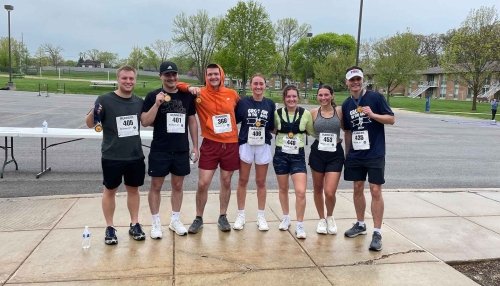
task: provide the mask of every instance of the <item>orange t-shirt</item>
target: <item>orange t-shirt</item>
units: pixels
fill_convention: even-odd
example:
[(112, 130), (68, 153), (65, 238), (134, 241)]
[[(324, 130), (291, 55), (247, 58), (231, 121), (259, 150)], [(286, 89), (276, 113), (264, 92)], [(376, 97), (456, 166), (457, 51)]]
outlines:
[[(206, 86), (201, 88), (201, 91), (196, 100), (196, 110), (198, 115), (202, 136), (203, 137), (221, 143), (238, 143), (238, 133), (235, 115), (235, 107), (240, 98), (236, 91), (228, 88), (224, 87), (224, 73), (221, 67), (219, 66), (221, 77), (221, 83), (217, 91), (215, 90), (206, 79)], [(226, 119), (228, 115), (230, 119), (230, 128), (215, 127), (214, 122), (216, 125), (218, 121)], [(178, 83), (177, 88), (183, 91), (187, 91), (189, 85), (185, 83)], [(220, 131), (216, 132), (216, 129)]]

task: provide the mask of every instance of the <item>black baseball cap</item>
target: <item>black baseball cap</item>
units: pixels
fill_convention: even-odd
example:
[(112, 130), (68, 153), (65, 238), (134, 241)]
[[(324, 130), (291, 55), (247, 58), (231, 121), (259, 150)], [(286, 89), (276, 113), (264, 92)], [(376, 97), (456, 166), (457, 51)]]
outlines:
[(160, 66), (160, 75), (166, 73), (173, 72), (177, 73), (178, 71), (177, 65), (174, 63), (170, 61), (164, 61)]

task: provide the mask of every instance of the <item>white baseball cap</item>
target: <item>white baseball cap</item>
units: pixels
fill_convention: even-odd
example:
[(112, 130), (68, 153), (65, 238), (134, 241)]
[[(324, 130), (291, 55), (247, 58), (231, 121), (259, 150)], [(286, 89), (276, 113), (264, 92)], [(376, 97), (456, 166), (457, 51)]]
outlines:
[(352, 78), (357, 76), (358, 77), (364, 78), (363, 73), (360, 69), (351, 69), (353, 70), (349, 70), (346, 74), (346, 80), (350, 80)]

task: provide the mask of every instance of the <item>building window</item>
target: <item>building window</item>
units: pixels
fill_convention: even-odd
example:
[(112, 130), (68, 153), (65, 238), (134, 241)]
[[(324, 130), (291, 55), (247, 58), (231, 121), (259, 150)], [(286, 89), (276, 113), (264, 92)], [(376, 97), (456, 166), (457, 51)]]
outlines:
[(459, 85), (458, 82), (455, 82), (454, 87), (454, 89), (453, 98), (455, 98), (455, 100), (458, 96), (459, 89)]
[(279, 80), (275, 80), (274, 87), (276, 89), (281, 89), (281, 81)]
[(440, 98), (445, 98), (446, 96), (446, 84), (441, 84), (440, 91)]

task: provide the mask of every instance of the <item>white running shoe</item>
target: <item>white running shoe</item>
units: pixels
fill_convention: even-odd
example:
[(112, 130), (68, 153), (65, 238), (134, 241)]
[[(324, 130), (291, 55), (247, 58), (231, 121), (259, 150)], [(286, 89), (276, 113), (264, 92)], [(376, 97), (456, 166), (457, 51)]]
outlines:
[(289, 229), (290, 225), (290, 218), (288, 217), (286, 217), (282, 219), (280, 224), (279, 225), (279, 229), (285, 231)]
[(183, 224), (180, 220), (171, 220), (169, 227), (169, 229), (173, 231), (177, 234), (181, 236), (182, 236), (187, 234), (187, 230)]
[(332, 234), (333, 235), (337, 234), (337, 227), (333, 216), (330, 216), (326, 218), (327, 228), (328, 234)]
[(316, 232), (319, 234), (327, 234), (327, 221), (324, 219), (320, 219), (317, 226)]
[(303, 225), (297, 225), (296, 230), (296, 237), (299, 239), (305, 239), (306, 237), (306, 233), (304, 228)]
[(269, 229), (268, 223), (267, 222), (264, 216), (257, 216), (257, 225), (259, 230), (262, 231), (268, 231)]
[(235, 221), (233, 225), (233, 229), (237, 230), (241, 230), (243, 229), (246, 222), (245, 221), (245, 215), (243, 214), (238, 214)]
[(161, 239), (162, 237), (162, 228), (160, 220), (159, 219), (157, 220), (153, 220), (151, 228), (151, 235), (150, 233), (151, 238), (156, 239)]

